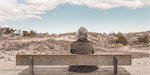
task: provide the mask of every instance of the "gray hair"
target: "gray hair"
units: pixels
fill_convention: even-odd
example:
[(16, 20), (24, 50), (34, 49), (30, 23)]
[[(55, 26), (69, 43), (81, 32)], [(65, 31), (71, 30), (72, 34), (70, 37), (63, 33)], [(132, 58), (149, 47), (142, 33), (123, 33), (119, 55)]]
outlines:
[(88, 39), (88, 30), (86, 28), (82, 27), (81, 26), (76, 35), (78, 38), (78, 40), (83, 40)]

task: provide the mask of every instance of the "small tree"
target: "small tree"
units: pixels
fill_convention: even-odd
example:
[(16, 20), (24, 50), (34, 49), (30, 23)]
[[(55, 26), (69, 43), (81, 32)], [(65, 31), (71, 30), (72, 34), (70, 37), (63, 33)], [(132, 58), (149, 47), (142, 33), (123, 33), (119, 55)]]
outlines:
[(31, 38), (32, 37), (37, 35), (36, 34), (35, 31), (31, 30), (30, 33)]
[(11, 34), (9, 26), (8, 28), (4, 28), (3, 33), (4, 34)]
[(148, 37), (149, 36), (145, 35), (142, 37), (138, 37), (137, 41), (141, 43), (143, 43), (147, 45), (149, 42)]
[(15, 29), (10, 29), (11, 34), (15, 34), (13, 33), (17, 30)]
[(49, 35), (48, 31), (47, 33), (46, 31), (46, 35)]
[(116, 37), (117, 37), (117, 34), (113, 33), (111, 34)]
[(4, 29), (5, 28), (1, 28), (0, 26), (0, 34), (2, 34), (2, 33)]
[(123, 35), (122, 36), (124, 35), (120, 32), (118, 32), (117, 36)]
[(39, 33), (39, 35), (44, 35), (41, 33)]
[(123, 35), (119, 35), (117, 41), (116, 39), (116, 43), (120, 43), (124, 45), (127, 45), (128, 43), (126, 39)]
[(29, 32), (27, 31), (22, 31), (23, 36), (29, 36)]
[(43, 33), (43, 35), (46, 35), (46, 33)]

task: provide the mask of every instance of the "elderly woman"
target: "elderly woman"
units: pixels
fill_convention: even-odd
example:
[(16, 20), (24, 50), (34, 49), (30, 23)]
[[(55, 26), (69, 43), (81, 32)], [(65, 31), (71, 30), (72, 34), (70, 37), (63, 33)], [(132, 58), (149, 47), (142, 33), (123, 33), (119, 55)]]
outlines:
[[(82, 27), (81, 26), (77, 33), (78, 40), (70, 44), (71, 48), (71, 54), (94, 54), (94, 47), (92, 42), (88, 40), (88, 32), (86, 28)], [(69, 71), (82, 73), (85, 73), (95, 71), (99, 69), (98, 66), (90, 66), (86, 65), (82, 66), (83, 65), (77, 66), (71, 66), (70, 64), (68, 72)]]

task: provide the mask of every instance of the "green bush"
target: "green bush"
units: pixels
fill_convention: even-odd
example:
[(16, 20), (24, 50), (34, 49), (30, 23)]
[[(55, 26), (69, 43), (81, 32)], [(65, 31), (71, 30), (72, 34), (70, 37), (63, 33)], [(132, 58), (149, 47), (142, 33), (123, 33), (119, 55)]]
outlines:
[(117, 37), (118, 37), (118, 35), (114, 33), (111, 33), (113, 34), (109, 34), (114, 36)]
[(31, 30), (30, 32), (26, 31), (24, 31), (22, 32), (23, 36), (32, 36), (30, 37), (36, 36), (36, 35), (35, 31)]
[(6, 28), (1, 28), (0, 26), (0, 34), (15, 34), (13, 33), (17, 30), (16, 29)]
[(29, 35), (32, 37), (37, 35), (36, 34), (35, 31), (31, 30)]
[(44, 35), (49, 35), (49, 33), (47, 32), (45, 33), (42, 34)]
[(124, 45), (127, 45), (128, 43), (128, 42), (124, 36), (122, 36), (124, 35), (119, 32), (117, 35), (118, 39), (117, 38), (116, 43), (120, 43)]
[(147, 45), (149, 42), (148, 37), (149, 36), (145, 35), (142, 37), (138, 37), (137, 41), (141, 43), (143, 43)]
[(43, 35), (46, 35), (46, 33), (43, 33)]
[(29, 36), (31, 34), (27, 31), (22, 31), (23, 36)]

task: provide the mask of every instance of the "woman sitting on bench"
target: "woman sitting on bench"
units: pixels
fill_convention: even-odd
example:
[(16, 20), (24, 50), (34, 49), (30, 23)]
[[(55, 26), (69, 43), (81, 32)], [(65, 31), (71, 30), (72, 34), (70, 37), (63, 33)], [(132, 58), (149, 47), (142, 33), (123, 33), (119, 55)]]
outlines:
[[(82, 27), (81, 26), (77, 33), (78, 40), (74, 42), (73, 41), (70, 45), (71, 49), (71, 54), (94, 54), (94, 47), (92, 42), (88, 40), (88, 32), (86, 28)], [(94, 65), (96, 66), (90, 66), (86, 65), (82, 66), (83, 65), (77, 66), (71, 66), (70, 64), (69, 69), (68, 71), (75, 72), (84, 73), (91, 72), (95, 71), (99, 69), (98, 66)]]

